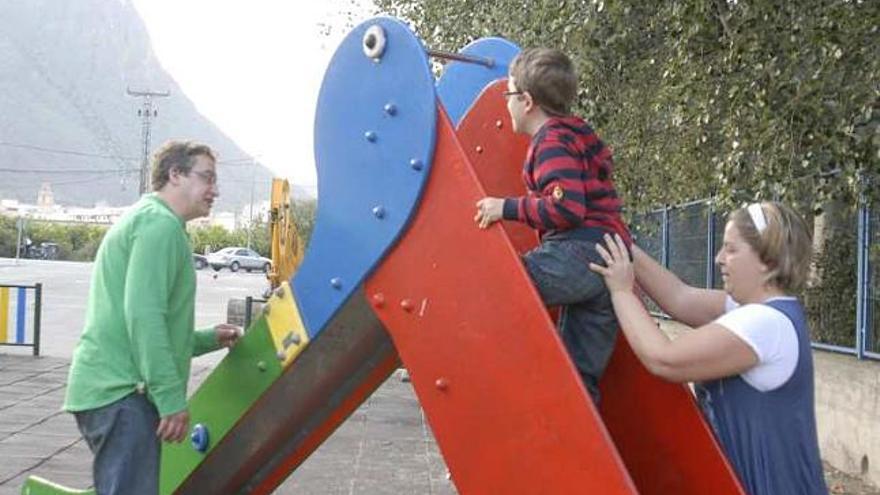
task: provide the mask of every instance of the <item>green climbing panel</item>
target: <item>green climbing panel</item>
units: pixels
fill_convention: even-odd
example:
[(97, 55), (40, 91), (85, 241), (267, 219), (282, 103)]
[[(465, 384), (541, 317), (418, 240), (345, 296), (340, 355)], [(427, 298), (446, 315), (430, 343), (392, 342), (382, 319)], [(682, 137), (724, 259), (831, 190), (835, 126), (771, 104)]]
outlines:
[(210, 452), (213, 448), (231, 429), (239, 419), (283, 372), (265, 318), (261, 316), (248, 330), (232, 351), (218, 365), (189, 400), (190, 430), (197, 424), (204, 425), (208, 429), (209, 441), (208, 450), (204, 453), (198, 452), (188, 440), (179, 444), (163, 443), (160, 472), (160, 494), (172, 494)]

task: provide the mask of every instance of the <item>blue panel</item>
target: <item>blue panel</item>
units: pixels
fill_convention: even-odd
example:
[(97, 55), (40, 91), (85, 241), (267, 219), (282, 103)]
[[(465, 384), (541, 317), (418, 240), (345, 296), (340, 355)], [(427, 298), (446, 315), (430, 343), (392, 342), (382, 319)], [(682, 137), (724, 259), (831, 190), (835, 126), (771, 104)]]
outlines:
[[(376, 18), (359, 25), (344, 39), (328, 66), (319, 96), (315, 124), (315, 153), (318, 176), (318, 207), (314, 232), (303, 263), (291, 282), (309, 337), (314, 338), (399, 237), (415, 209), (429, 173), (436, 139), (437, 99), (426, 53), (421, 43), (405, 25), (391, 18)], [(384, 54), (376, 61), (364, 55), (363, 38), (368, 28), (375, 25), (383, 27), (386, 39)]]
[(502, 38), (481, 38), (466, 46), (460, 53), (468, 55), (491, 59), (495, 64), (490, 68), (480, 64), (452, 61), (447, 64), (443, 73), (437, 83), (437, 94), (452, 122), (457, 126), (477, 97), (488, 84), (498, 79), (507, 78), (509, 64), (520, 50), (518, 46)]
[(25, 343), (25, 333), (26, 313), (27, 297), (25, 288), (19, 286), (18, 291), (17, 303), (16, 334), (16, 343)]

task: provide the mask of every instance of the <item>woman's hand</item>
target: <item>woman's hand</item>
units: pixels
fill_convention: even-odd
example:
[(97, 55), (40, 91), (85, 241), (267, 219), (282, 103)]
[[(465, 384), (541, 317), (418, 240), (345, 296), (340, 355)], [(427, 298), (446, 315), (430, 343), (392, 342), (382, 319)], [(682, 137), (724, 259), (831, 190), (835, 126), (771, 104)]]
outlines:
[(616, 233), (613, 238), (606, 233), (604, 237), (606, 248), (597, 242), (596, 247), (597, 251), (600, 255), (605, 260), (606, 266), (602, 266), (594, 263), (589, 264), (590, 269), (602, 275), (610, 292), (624, 291), (629, 292), (633, 291), (634, 279), (634, 272), (628, 250), (622, 238)]

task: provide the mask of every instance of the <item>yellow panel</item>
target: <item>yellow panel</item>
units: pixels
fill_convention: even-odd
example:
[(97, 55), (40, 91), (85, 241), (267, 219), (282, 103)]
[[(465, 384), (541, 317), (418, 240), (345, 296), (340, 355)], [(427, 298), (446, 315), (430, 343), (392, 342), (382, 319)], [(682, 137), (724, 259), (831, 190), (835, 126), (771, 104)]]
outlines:
[(0, 290), (0, 343), (8, 342), (8, 338), (9, 294), (9, 288), (3, 286)]
[(286, 368), (293, 362), (298, 354), (305, 348), (309, 341), (308, 335), (294, 300), (288, 282), (283, 282), (266, 304), (264, 311), (274, 344), (280, 360), (283, 354), (282, 367)]

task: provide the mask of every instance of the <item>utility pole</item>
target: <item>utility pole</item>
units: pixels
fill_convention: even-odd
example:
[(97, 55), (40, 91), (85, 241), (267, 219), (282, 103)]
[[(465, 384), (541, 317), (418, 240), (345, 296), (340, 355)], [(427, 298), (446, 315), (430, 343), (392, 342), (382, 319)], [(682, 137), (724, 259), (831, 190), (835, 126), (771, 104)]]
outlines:
[(151, 134), (151, 119), (157, 116), (157, 112), (153, 107), (152, 98), (166, 97), (170, 96), (170, 92), (166, 91), (159, 92), (155, 91), (134, 91), (127, 87), (127, 95), (142, 98), (143, 107), (138, 110), (138, 114), (141, 118), (142, 122), (142, 159), (139, 177), (139, 195), (146, 193), (150, 182), (149, 161)]
[(17, 237), (16, 258), (15, 262), (16, 266), (18, 266), (21, 253), (22, 241), (22, 233), (24, 226), (24, 220), (21, 215), (17, 217), (17, 227), (18, 233)]
[(248, 228), (247, 233), (247, 248), (251, 250), (251, 245), (253, 225), (254, 218), (253, 217), (254, 186), (254, 183), (256, 171), (256, 160), (254, 157), (252, 160), (251, 184), (250, 193), (249, 216)]

